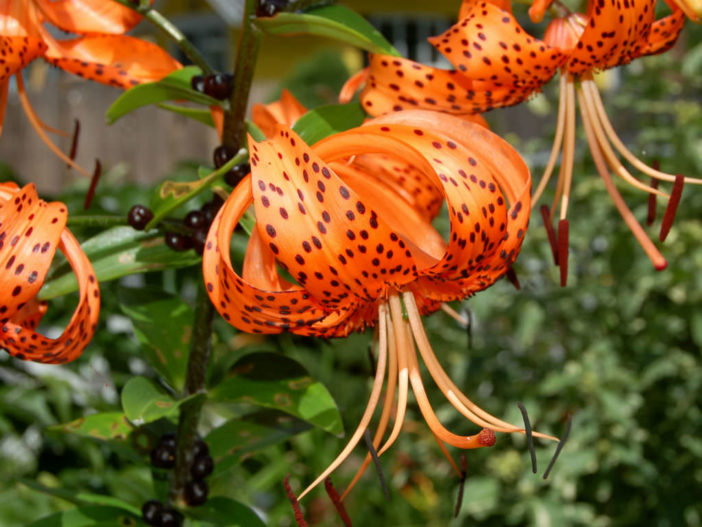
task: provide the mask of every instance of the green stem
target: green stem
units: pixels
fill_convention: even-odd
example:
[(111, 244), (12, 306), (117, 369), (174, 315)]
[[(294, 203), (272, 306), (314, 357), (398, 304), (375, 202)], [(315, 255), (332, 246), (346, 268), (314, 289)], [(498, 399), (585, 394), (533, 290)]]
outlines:
[[(214, 308), (202, 283), (200, 283), (197, 296), (192, 337), (190, 347), (184, 396), (206, 392), (206, 376), (210, 353), (210, 342), (214, 313)], [(180, 499), (190, 476), (190, 469), (193, 459), (192, 453), (197, 433), (197, 427), (204, 398), (197, 398), (181, 406), (177, 436), (176, 464), (168, 498), (173, 502)]]
[(128, 0), (113, 0), (136, 11), (141, 14), (154, 25), (162, 31), (165, 35), (176, 43), (176, 44), (191, 61), (201, 69), (204, 75), (209, 75), (213, 73), (213, 70), (201, 54), (187, 39), (183, 33), (158, 11), (151, 8), (149, 4), (144, 5), (143, 1), (137, 6)]
[[(222, 144), (237, 150), (243, 139), (245, 127), (244, 120), (260, 39), (258, 31), (252, 28), (250, 21), (255, 12), (258, 0), (246, 0), (234, 78), (234, 84), (230, 108), (224, 115), (224, 131)], [(209, 299), (207, 292), (201, 281), (198, 293), (184, 395), (204, 392), (206, 388), (206, 375), (209, 358), (212, 327), (215, 310)], [(169, 500), (174, 503), (182, 499), (184, 489), (189, 479), (192, 452), (203, 402), (199, 399), (183, 405), (180, 411), (177, 439), (176, 463), (169, 493)]]
[(252, 25), (251, 21), (255, 14), (258, 3), (256, 0), (246, 0), (236, 61), (232, 92), (230, 98), (230, 108), (225, 114), (222, 143), (232, 148), (239, 148), (244, 137), (245, 125), (244, 120), (257, 57), (260, 45), (260, 31)]
[(127, 219), (125, 215), (86, 215), (82, 216), (78, 215), (69, 215), (67, 222), (67, 226), (102, 227), (108, 228), (114, 226), (127, 225)]

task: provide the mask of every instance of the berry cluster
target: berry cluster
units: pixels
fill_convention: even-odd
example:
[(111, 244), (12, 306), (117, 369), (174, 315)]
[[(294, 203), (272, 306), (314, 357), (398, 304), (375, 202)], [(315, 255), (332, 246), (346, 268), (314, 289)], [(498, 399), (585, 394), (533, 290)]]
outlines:
[[(176, 251), (195, 250), (198, 254), (202, 254), (209, 228), (223, 202), (221, 197), (215, 194), (212, 199), (204, 204), (200, 209), (191, 211), (183, 218), (183, 225), (190, 234), (166, 230), (163, 235), (167, 246)], [(153, 212), (143, 205), (133, 205), (128, 214), (128, 222), (131, 227), (137, 230), (143, 230), (153, 217)]]
[[(192, 461), (190, 467), (190, 474), (191, 478), (186, 484), (184, 491), (184, 500), (190, 506), (199, 506), (206, 502), (209, 489), (205, 480), (212, 472), (214, 468), (213, 460), (209, 454), (209, 448), (203, 439), (196, 439), (192, 452)], [(184, 518), (181, 513), (157, 500), (150, 500), (142, 505), (142, 517), (147, 524), (157, 527), (181, 527)], [(154, 449), (150, 453), (151, 462), (154, 467), (162, 469), (171, 469), (175, 468), (177, 442), (175, 433), (168, 433), (163, 435)]]
[(191, 78), (191, 87), (197, 91), (205, 94), (215, 99), (221, 100), (225, 100), (229, 98), (231, 94), (233, 86), (233, 75), (229, 73), (216, 73), (208, 76), (196, 75)]
[[(250, 171), (250, 164), (246, 162), (234, 166), (224, 175), (224, 182), (230, 186), (235, 187)], [(215, 168), (219, 168), (233, 158), (236, 153), (233, 149), (225, 145), (220, 145), (213, 151), (213, 160)]]

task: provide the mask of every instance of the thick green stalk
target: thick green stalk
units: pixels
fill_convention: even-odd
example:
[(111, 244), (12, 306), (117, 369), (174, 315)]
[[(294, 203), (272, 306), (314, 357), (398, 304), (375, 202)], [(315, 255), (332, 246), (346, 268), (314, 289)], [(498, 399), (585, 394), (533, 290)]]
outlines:
[[(258, 51), (260, 37), (258, 31), (251, 26), (251, 17), (254, 16), (258, 0), (246, 0), (245, 8), (234, 76), (234, 84), (230, 107), (224, 114), (224, 131), (221, 143), (234, 151), (238, 150), (244, 136), (246, 108)], [(199, 289), (187, 373), (185, 395), (206, 391), (206, 372), (209, 359), (212, 324), (215, 311), (202, 282)], [(184, 488), (189, 478), (190, 466), (192, 462), (192, 449), (194, 444), (203, 401), (198, 400), (181, 407), (177, 438), (176, 464), (169, 497), (172, 502), (182, 498)]]
[(254, 0), (246, 0), (236, 61), (233, 83), (233, 88), (230, 98), (230, 109), (225, 115), (222, 144), (229, 146), (233, 149), (238, 149), (244, 137), (245, 127), (245, 118), (249, 95), (260, 44), (260, 31), (252, 25), (252, 19), (255, 15), (258, 2)]

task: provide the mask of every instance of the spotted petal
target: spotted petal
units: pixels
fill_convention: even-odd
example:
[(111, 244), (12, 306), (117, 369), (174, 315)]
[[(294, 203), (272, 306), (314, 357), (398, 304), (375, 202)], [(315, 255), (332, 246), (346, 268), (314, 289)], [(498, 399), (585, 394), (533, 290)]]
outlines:
[[(20, 190), (5, 186), (0, 187), (0, 263), (3, 267), (0, 286), (5, 292), (0, 310), (0, 344), (13, 355), (22, 359), (53, 363), (65, 363), (78, 357), (91, 339), (96, 327), (99, 313), (99, 289), (90, 263), (75, 239), (65, 227), (67, 212), (63, 203), (46, 203), (38, 198), (34, 185), (30, 184)], [(46, 309), (46, 305), (36, 299), (57, 248), (63, 252), (78, 277), (80, 299), (69, 324), (60, 337), (51, 340), (33, 331)]]
[(681, 10), (676, 8), (673, 13), (654, 22), (644, 45), (641, 47), (637, 56), (653, 55), (665, 52), (673, 46), (677, 40), (684, 25), (685, 19), (685, 14)]
[(11, 76), (25, 67), (32, 61), (45, 53), (47, 46), (39, 39), (25, 36), (21, 37), (0, 36), (0, 55), (2, 59), (0, 62), (0, 82), (5, 81)]
[(109, 0), (32, 0), (37, 6), (48, 22), (62, 30), (67, 32), (83, 34), (122, 34), (132, 29), (143, 18), (137, 12), (116, 2)]
[(261, 130), (267, 137), (271, 137), (275, 132), (276, 124), (283, 124), (287, 126), (292, 127), (299, 118), (308, 111), (288, 90), (284, 89), (281, 94), (280, 100), (274, 102), (266, 105), (260, 104), (253, 105), (252, 110), (252, 120)]
[(123, 35), (105, 35), (101, 36), (90, 36), (67, 40), (51, 41), (45, 58), (55, 66), (82, 77), (105, 84), (126, 88), (144, 82), (156, 81), (182, 66), (158, 46), (143, 40)]

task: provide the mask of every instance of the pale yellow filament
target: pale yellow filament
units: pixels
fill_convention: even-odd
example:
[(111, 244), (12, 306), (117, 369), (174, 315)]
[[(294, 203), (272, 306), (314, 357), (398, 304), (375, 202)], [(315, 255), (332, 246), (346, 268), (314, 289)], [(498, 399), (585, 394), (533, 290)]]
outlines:
[(61, 160), (85, 176), (91, 179), (92, 175), (63, 153), (51, 140), (46, 134), (43, 128), (43, 124), (34, 111), (29, 101), (25, 90), (21, 72), (15, 74), (17, 85), (19, 98), (22, 106), (29, 120), (36, 132), (49, 149)]
[[(583, 91), (587, 92), (590, 97), (591, 102), (596, 110), (600, 124), (610, 141), (619, 152), (629, 163), (642, 172), (654, 178), (671, 182), (675, 181), (676, 176), (656, 170), (644, 163), (633, 154), (624, 144), (618, 136), (609, 120), (598, 90), (593, 79), (583, 80), (581, 84)], [(702, 184), (702, 179), (685, 177), (685, 183), (694, 184)]]
[[(568, 75), (568, 79), (566, 83), (566, 123), (563, 153), (559, 175), (559, 186), (561, 189), (560, 198), (561, 200), (560, 219), (565, 219), (567, 215), (573, 172), (575, 145), (576, 117), (576, 103), (574, 82), (572, 76)], [(551, 210), (555, 212), (555, 203)]]
[[(606, 162), (600, 149), (591, 122), (583, 114), (583, 119), (585, 132), (596, 167), (600, 176), (605, 184), (605, 186), (620, 214), (649, 258), (658, 270), (665, 268), (667, 264), (665, 259), (647, 235), (630, 210), (617, 190), (607, 168)], [(581, 104), (581, 113), (587, 111)]]
[(567, 99), (566, 88), (567, 76), (565, 73), (560, 75), (559, 80), (559, 101), (557, 122), (557, 126), (553, 144), (549, 159), (545, 170), (536, 189), (532, 198), (532, 202), (535, 206), (549, 181), (561, 150), (563, 139), (566, 120), (566, 103)]
[(461, 325), (466, 328), (470, 326), (470, 320), (466, 316), (462, 315), (456, 311), (446, 303), (442, 303), (441, 306), (442, 311), (443, 311)]
[(381, 392), (386, 368), (388, 351), (387, 338), (387, 326), (386, 319), (387, 307), (384, 303), (379, 306), (379, 330), (378, 361), (376, 373), (368, 404), (357, 428), (349, 441), (342, 451), (337, 457), (324, 471), (321, 475), (300, 494), (299, 498), (300, 500), (339, 466), (349, 455), (361, 439), (369, 424), (378, 402)]

